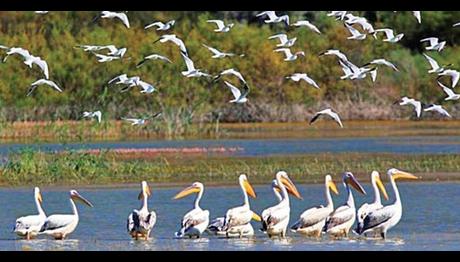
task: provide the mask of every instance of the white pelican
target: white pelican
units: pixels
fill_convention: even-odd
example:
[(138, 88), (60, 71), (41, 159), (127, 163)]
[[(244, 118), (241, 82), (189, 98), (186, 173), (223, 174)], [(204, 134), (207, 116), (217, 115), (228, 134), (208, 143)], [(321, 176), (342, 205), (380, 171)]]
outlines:
[(141, 193), (138, 195), (138, 199), (143, 201), (143, 204), (140, 210), (134, 209), (132, 213), (128, 216), (127, 225), (127, 229), (132, 238), (134, 238), (137, 240), (140, 238), (148, 239), (151, 231), (156, 223), (157, 217), (155, 211), (148, 211), (148, 199), (151, 195), (151, 191), (146, 181), (142, 181), (141, 185), (142, 189)]
[(180, 73), (184, 76), (189, 77), (210, 77), (212, 76), (208, 74), (203, 72), (199, 69), (196, 69), (194, 65), (194, 63), (188, 56), (183, 53), (181, 53), (182, 56), (186, 64), (187, 70), (188, 71), (183, 71)]
[(198, 239), (207, 228), (209, 223), (209, 211), (201, 209), (199, 203), (204, 192), (204, 185), (199, 182), (194, 182), (192, 185), (186, 188), (174, 196), (174, 199), (179, 199), (189, 195), (193, 193), (197, 193), (194, 203), (194, 208), (185, 214), (181, 222), (181, 229), (177, 232), (175, 234), (176, 237), (183, 237), (187, 236), (191, 239), (195, 235)]
[(295, 196), (300, 199), (302, 199), (297, 189), (293, 183), (290, 179), (285, 171), (280, 171), (276, 174), (276, 178), (278, 186), (281, 190), (282, 200), (276, 205), (272, 207), (265, 209), (262, 213), (262, 231), (266, 232), (269, 237), (280, 235), (283, 239), (286, 235), (286, 231), (289, 223), (290, 213), (290, 206), (288, 192), (286, 188)]
[(319, 34), (321, 34), (320, 30), (314, 25), (308, 21), (306, 20), (300, 20), (292, 24), (291, 25), (291, 26), (300, 27), (304, 26), (315, 32)]
[(334, 237), (338, 237), (343, 236), (347, 237), (350, 229), (353, 225), (356, 219), (356, 209), (351, 187), (355, 188), (356, 190), (364, 195), (366, 194), (365, 190), (362, 187), (351, 172), (345, 172), (343, 175), (343, 183), (348, 193), (348, 198), (347, 202), (343, 205), (335, 209), (332, 213), (326, 220), (323, 230), (327, 233)]
[(138, 63), (137, 66), (138, 67), (142, 66), (146, 61), (151, 60), (162, 60), (171, 63), (173, 62), (168, 58), (164, 56), (156, 54), (152, 54), (143, 58), (143, 60)]
[(454, 91), (441, 83), (438, 80), (437, 82), (442, 88), (445, 94), (446, 93), (448, 96), (443, 100), (459, 100), (460, 98), (460, 94), (458, 94), (454, 93)]
[(289, 17), (288, 15), (278, 16), (276, 15), (275, 11), (264, 11), (264, 12), (257, 14), (256, 17), (261, 17), (259, 16), (267, 15), (269, 19), (264, 21), (266, 23), (274, 23), (285, 22), (286, 25), (289, 26)]
[(119, 12), (103, 11), (102, 12), (100, 17), (103, 18), (116, 18), (120, 19), (127, 28), (130, 28), (130, 26), (128, 18), (126, 14), (126, 13)]
[(296, 82), (300, 82), (298, 81), (303, 80), (309, 84), (314, 86), (315, 88), (319, 89), (319, 87), (316, 82), (312, 79), (305, 73), (294, 73), (293, 75), (285, 77), (287, 78), (285, 79), (290, 79)]
[(370, 232), (379, 233), (384, 240), (386, 236), (386, 232), (393, 227), (400, 221), (402, 214), (402, 206), (399, 191), (396, 185), (396, 180), (401, 178), (412, 179), (417, 179), (417, 177), (409, 173), (398, 170), (399, 169), (391, 168), (387, 173), (394, 191), (396, 199), (394, 204), (382, 207), (382, 208), (372, 211), (366, 216), (363, 222), (363, 225), (360, 229), (359, 234), (364, 234)]
[(41, 205), (42, 203), (42, 198), (39, 187), (34, 187), (34, 198), (38, 214), (34, 215), (24, 216), (16, 219), (16, 223), (14, 228), (14, 232), (18, 235), (24, 237), (29, 240), (36, 236), (44, 224), (46, 219), (46, 215)]
[(175, 24), (175, 20), (171, 20), (165, 23), (159, 21), (151, 23), (151, 24), (145, 26), (144, 29), (147, 29), (151, 27), (155, 26), (158, 28), (155, 30), (160, 31), (164, 31), (168, 30)]
[(288, 36), (285, 34), (277, 34), (272, 36), (271, 36), (267, 39), (276, 39), (276, 38), (281, 42), (275, 46), (279, 47), (292, 47), (296, 41), (297, 39), (296, 37), (289, 39), (288, 40)]
[(80, 201), (88, 206), (93, 207), (93, 205), (75, 190), (70, 190), (70, 202), (73, 210), (73, 214), (69, 214), (63, 215), (60, 214), (56, 215), (52, 215), (46, 218), (45, 222), (40, 231), (40, 234), (46, 234), (51, 236), (57, 239), (63, 240), (71, 233), (75, 230), (77, 226), (79, 221), (79, 217), (76, 205), (74, 201)]
[(460, 76), (460, 72), (459, 72), (455, 70), (447, 69), (442, 72), (438, 74), (438, 78), (437, 79), (441, 78), (443, 76), (447, 76), (451, 77), (452, 84), (451, 87), (454, 88), (457, 84), (459, 80)]
[(233, 23), (230, 23), (226, 25), (225, 26), (224, 21), (220, 20), (207, 20), (208, 23), (215, 23), (217, 27), (217, 29), (214, 29), (214, 32), (229, 32), (230, 30), (234, 25)]
[(249, 94), (250, 90), (249, 86), (246, 83), (243, 88), (243, 92), (241, 92), (238, 88), (226, 81), (223, 82), (230, 88), (230, 89), (234, 97), (234, 99), (229, 101), (229, 103), (239, 103), (237, 104), (245, 103), (248, 101), (247, 96)]
[[(444, 71), (445, 69), (442, 67), (440, 67), (436, 60), (435, 60), (429, 56), (424, 53), (423, 54), (424, 56), (428, 61), (429, 62), (432, 69), (429, 70), (428, 73), (440, 73)], [(448, 66), (453, 65), (451, 64), (447, 65), (445, 66)]]
[(235, 76), (244, 83), (246, 84), (246, 80), (243, 77), (241, 73), (232, 68), (224, 70), (217, 75), (214, 79), (214, 81), (218, 81), (223, 75), (227, 75), (231, 74)]
[(208, 46), (204, 44), (202, 45), (205, 47), (213, 53), (212, 59), (213, 58), (223, 58), (231, 56), (235, 56), (235, 54), (233, 53), (228, 53), (220, 51), (215, 48)]
[(175, 35), (173, 34), (169, 35), (162, 35), (160, 38), (153, 42), (154, 43), (158, 42), (159, 41), (160, 43), (164, 43), (168, 41), (170, 41), (172, 42), (180, 48), (181, 52), (187, 56), (188, 56), (188, 53), (185, 45), (183, 41)]
[(383, 28), (385, 29), (379, 29), (375, 30), (374, 35), (375, 38), (377, 38), (376, 35), (378, 32), (384, 32), (387, 38), (382, 40), (385, 42), (395, 43), (401, 40), (404, 36), (403, 32), (395, 36), (393, 30), (388, 28)]
[(99, 123), (101, 122), (101, 119), (102, 115), (101, 111), (90, 112), (86, 111), (84, 112), (83, 113), (83, 117), (92, 118), (96, 118)]
[(381, 202), (380, 191), (381, 191), (385, 199), (388, 200), (388, 195), (384, 186), (377, 171), (373, 171), (371, 174), (371, 182), (374, 192), (374, 202), (372, 203), (365, 203), (358, 209), (357, 214), (357, 227), (356, 232), (360, 232), (363, 225), (364, 218), (371, 212), (378, 209), (383, 207), (382, 203)]
[(366, 34), (364, 34), (359, 31), (350, 25), (346, 23), (345, 24), (345, 25), (348, 30), (352, 35), (348, 37), (347, 38), (347, 39), (354, 40), (364, 40), (366, 38)]
[(435, 50), (439, 52), (445, 47), (446, 41), (439, 42), (439, 39), (436, 37), (429, 37), (427, 38), (421, 39), (420, 42), (424, 42), (428, 41), (430, 42), (430, 46), (426, 46), (425, 49), (428, 50)]
[(44, 79), (40, 79), (32, 83), (28, 91), (27, 97), (28, 96), (30, 96), (35, 89), (40, 85), (47, 85), (52, 87), (59, 92), (62, 92), (61, 88), (55, 83), (52, 81)]
[(325, 51), (320, 54), (319, 55), (319, 56), (328, 55), (333, 55), (337, 56), (340, 60), (344, 61), (348, 61), (348, 59), (344, 53), (343, 53), (339, 50), (334, 49), (330, 49)]
[(319, 116), (323, 115), (327, 115), (331, 117), (336, 121), (339, 126), (343, 128), (343, 125), (338, 114), (334, 112), (329, 108), (324, 110), (323, 110), (316, 113), (315, 114), (311, 120), (309, 122), (310, 125), (314, 122), (319, 118)]
[(289, 48), (278, 48), (280, 49), (275, 49), (274, 52), (284, 52), (285, 56), (284, 62), (285, 61), (293, 61), (295, 60), (301, 55), (305, 57), (305, 53), (303, 51), (299, 51), (293, 54)]
[(393, 69), (395, 71), (399, 71), (396, 66), (392, 63), (384, 59), (375, 59), (370, 62), (362, 66), (366, 66), (372, 64), (380, 65), (384, 65), (389, 67)]
[(291, 231), (299, 233), (307, 236), (311, 236), (320, 237), (327, 218), (334, 210), (334, 205), (331, 197), (330, 190), (331, 190), (338, 195), (338, 190), (330, 175), (326, 175), (325, 180), (325, 193), (327, 204), (326, 206), (321, 205), (310, 208), (304, 211), (300, 216), (299, 220), (291, 227)]
[(414, 100), (416, 99), (406, 97), (402, 97), (400, 101), (396, 101), (395, 104), (398, 103), (400, 104), (398, 105), (411, 105), (413, 106), (415, 111), (418, 118), (420, 118), (422, 109), (422, 104), (420, 101)]
[(446, 116), (450, 118), (452, 117), (441, 105), (433, 104), (432, 104), (424, 108), (425, 113), (426, 112), (431, 111), (435, 111), (444, 116)]

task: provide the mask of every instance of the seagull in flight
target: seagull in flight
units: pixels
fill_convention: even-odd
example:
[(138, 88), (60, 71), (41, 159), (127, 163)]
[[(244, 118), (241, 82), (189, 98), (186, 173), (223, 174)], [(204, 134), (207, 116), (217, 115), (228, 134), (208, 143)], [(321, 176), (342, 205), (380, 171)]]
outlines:
[(171, 20), (165, 23), (159, 21), (149, 24), (144, 27), (144, 29), (148, 29), (154, 26), (157, 27), (156, 31), (166, 31), (172, 28), (173, 25), (174, 27), (175, 21), (176, 20)]
[(214, 32), (229, 32), (230, 30), (234, 25), (233, 23), (228, 23), (230, 24), (225, 25), (224, 21), (220, 20), (207, 20), (208, 23), (215, 23), (217, 27), (217, 29), (214, 29)]
[(367, 31), (369, 34), (373, 34), (375, 30), (374, 29), (372, 25), (368, 22), (366, 18), (352, 15), (351, 13), (350, 13), (346, 15), (347, 20), (345, 20), (345, 23), (351, 25), (356, 24), (360, 24), (363, 30)]
[[(427, 59), (431, 66), (433, 68), (429, 70), (428, 73), (440, 73), (444, 71), (445, 69), (442, 67), (440, 67), (436, 60), (435, 60), (429, 56), (424, 53), (423, 54), (426, 59)], [(450, 64), (446, 66), (450, 66), (453, 64)]]
[(400, 101), (395, 102), (395, 104), (398, 103), (403, 106), (406, 105), (411, 105), (413, 106), (417, 116), (417, 118), (420, 118), (421, 114), (422, 107), (422, 103), (421, 102), (416, 100), (412, 98), (404, 97), (402, 97)]
[(310, 125), (316, 121), (321, 115), (327, 115), (331, 117), (334, 121), (336, 121), (339, 126), (343, 128), (343, 125), (338, 114), (334, 112), (329, 108), (324, 110), (323, 110), (316, 113), (315, 114), (311, 120), (309, 122)]
[(149, 94), (152, 93), (157, 90), (154, 86), (150, 84), (139, 79), (137, 80), (135, 80), (135, 85), (140, 87), (142, 88), (141, 93)]
[(63, 92), (59, 86), (54, 82), (46, 79), (39, 79), (31, 84), (30, 88), (29, 88), (27, 96), (30, 96), (32, 93), (38, 86), (43, 85), (47, 85), (51, 87), (52, 87), (59, 92)]
[(447, 69), (438, 74), (438, 80), (443, 76), (450, 76), (452, 81), (452, 86), (450, 87), (454, 88), (457, 84), (459, 80), (460, 74), (460, 72), (451, 69)]
[(287, 78), (285, 79), (290, 79), (296, 82), (300, 82), (298, 81), (303, 80), (309, 84), (314, 86), (315, 88), (319, 89), (319, 87), (316, 82), (312, 79), (305, 73), (294, 73), (293, 75), (285, 77)]
[(437, 81), (440, 87), (441, 86), (443, 90), (447, 95), (448, 97), (445, 98), (446, 101), (451, 100), (459, 100), (460, 98), (460, 94), (458, 94), (454, 93), (454, 91), (441, 83), (442, 82)]
[(214, 81), (218, 81), (223, 75), (228, 75), (230, 74), (235, 76), (245, 84), (246, 84), (246, 80), (243, 77), (241, 73), (232, 68), (224, 70), (217, 75), (214, 79)]
[(122, 119), (127, 121), (131, 122), (131, 126), (138, 125), (144, 125), (148, 119), (152, 118), (156, 118), (160, 116), (161, 116), (161, 112), (158, 112), (151, 116), (146, 118), (123, 118), (122, 116)]
[(143, 64), (149, 60), (162, 60), (171, 63), (173, 62), (168, 58), (164, 56), (157, 54), (152, 54), (143, 58), (143, 60), (138, 63), (137, 66), (138, 67), (142, 66)]
[(128, 18), (126, 14), (127, 13), (120, 12), (102, 11), (101, 14), (94, 19), (93, 22), (97, 20), (99, 17), (102, 18), (107, 18), (111, 19), (116, 18), (122, 21), (124, 25), (128, 28), (130, 28), (130, 26)]
[(279, 47), (292, 47), (296, 41), (297, 39), (296, 37), (289, 39), (288, 38), (286, 34), (278, 34), (271, 36), (267, 39), (279, 39), (280, 43), (275, 46)]
[(300, 20), (292, 24), (291, 25), (291, 26), (300, 27), (306, 27), (315, 32), (319, 34), (321, 34), (320, 30), (314, 25), (310, 22), (306, 20)]
[(213, 58), (223, 58), (232, 56), (236, 56), (235, 55), (234, 53), (228, 53), (222, 52), (216, 49), (211, 47), (204, 44), (202, 45), (205, 47), (213, 53), (212, 59)]
[(438, 112), (440, 114), (448, 117), (451, 118), (451, 115), (440, 105), (432, 104), (423, 109), (425, 112), (432, 111)]
[(294, 61), (301, 55), (305, 57), (305, 53), (303, 51), (299, 51), (294, 54), (292, 54), (291, 50), (288, 48), (278, 48), (280, 49), (275, 49), (274, 52), (284, 52), (285, 56), (284, 62), (285, 61)]
[(183, 41), (175, 35), (173, 34), (169, 34), (171, 35), (163, 35), (158, 39), (155, 41), (153, 42), (155, 43), (159, 41), (159, 42), (164, 43), (168, 41), (170, 41), (177, 45), (180, 48), (181, 52), (188, 56), (188, 54), (187, 50)]
[(118, 56), (110, 56), (94, 53), (94, 55), (98, 58), (98, 62), (102, 63), (106, 62), (110, 62), (114, 60), (118, 60), (122, 58)]
[(45, 14), (49, 13), (49, 11), (33, 11), (37, 14)]
[(334, 55), (336, 56), (343, 61), (348, 61), (348, 59), (345, 54), (340, 51), (341, 50), (330, 49), (328, 50), (327, 50), (319, 55), (319, 56), (328, 55)]
[(394, 33), (393, 29), (385, 28), (382, 29), (379, 29), (375, 30), (374, 35), (375, 39), (376, 38), (378, 37), (376, 36), (378, 32), (384, 32), (386, 36), (386, 39), (383, 39), (384, 42), (388, 42), (393, 43), (399, 42), (404, 36), (403, 32), (395, 36)]
[(101, 111), (90, 112), (86, 111), (84, 112), (83, 113), (83, 117), (88, 118), (96, 118), (99, 124), (101, 121), (102, 114)]
[(346, 16), (348, 11), (332, 11), (328, 13), (327, 12), (327, 16), (332, 16), (336, 17), (336, 20), (344, 20), (345, 16)]
[(439, 42), (439, 39), (436, 37), (427, 37), (429, 38), (425, 38), (421, 40), (420, 41), (420, 42), (424, 42), (428, 41), (430, 42), (430, 46), (426, 46), (425, 49), (428, 50), (435, 50), (439, 52), (445, 47), (446, 41)]
[(208, 77), (212, 77), (209, 74), (201, 72), (201, 70), (200, 69), (196, 69), (193, 62), (189, 57), (182, 53), (181, 54), (185, 62), (187, 67), (187, 71), (183, 71), (181, 72), (183, 76), (190, 77), (203, 77), (201, 76)]
[(366, 34), (364, 34), (360, 32), (356, 29), (350, 25), (349, 26), (346, 22), (345, 25), (348, 30), (352, 35), (348, 37), (347, 38), (347, 39), (354, 40), (364, 40), (366, 38)]
[(265, 11), (256, 15), (256, 17), (267, 15), (269, 19), (264, 21), (266, 23), (274, 23), (285, 22), (286, 25), (289, 26), (289, 17), (288, 15), (278, 16), (276, 15), (275, 11)]
[(395, 71), (399, 71), (396, 66), (392, 63), (384, 59), (375, 59), (370, 62), (362, 66), (366, 66), (372, 64), (380, 65), (384, 65), (391, 68)]
[(230, 89), (234, 97), (234, 99), (229, 101), (229, 103), (237, 103), (241, 104), (246, 102), (248, 101), (247, 96), (249, 93), (250, 89), (248, 85), (246, 83), (243, 88), (243, 92), (242, 92), (236, 87), (230, 83), (226, 81), (223, 82), (230, 88)]
[(452, 26), (455, 27), (460, 26), (460, 22), (456, 23)]
[[(33, 64), (36, 64), (42, 71), (46, 78), (47, 79), (49, 79), (49, 70), (47, 62), (39, 57), (34, 56), (30, 54), (28, 50), (21, 48), (16, 47), (12, 47), (12, 48), (7, 49), (6, 55), (3, 60), (3, 62), (6, 62), (9, 56), (12, 55), (17, 54), (21, 56), (24, 60), (24, 64), (25, 64), (31, 68), (33, 67)], [(1, 48), (4, 49), (6, 48)]]
[(416, 18), (419, 24), (421, 23), (421, 11), (412, 11), (413, 14)]

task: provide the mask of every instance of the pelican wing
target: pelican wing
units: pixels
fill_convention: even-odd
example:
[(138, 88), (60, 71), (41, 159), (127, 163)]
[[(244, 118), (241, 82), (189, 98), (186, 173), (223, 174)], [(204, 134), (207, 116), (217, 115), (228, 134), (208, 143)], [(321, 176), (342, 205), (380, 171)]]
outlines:
[(29, 215), (31, 216), (27, 216), (21, 217), (16, 220), (15, 231), (20, 230), (27, 230), (31, 228), (32, 227), (41, 227), (44, 223), (46, 218), (45, 216), (35, 215)]
[(181, 224), (183, 228), (189, 228), (203, 223), (209, 220), (209, 212), (206, 210), (196, 209), (192, 210), (186, 214), (181, 222)]
[(315, 225), (324, 220), (330, 215), (331, 211), (330, 209), (323, 206), (319, 206), (317, 207), (313, 207), (305, 211), (301, 214), (300, 219), (290, 228), (294, 229), (305, 228)]
[(239, 206), (241, 207), (236, 207), (228, 210), (225, 217), (225, 227), (229, 228), (232, 227), (237, 226), (244, 225), (250, 222), (252, 218), (253, 214), (253, 212), (246, 206)]
[(45, 221), (40, 231), (41, 232), (49, 231), (54, 230), (68, 226), (70, 224), (75, 221), (76, 217), (73, 215), (50, 215)]
[(362, 226), (362, 232), (373, 228), (387, 221), (392, 218), (395, 214), (396, 213), (396, 209), (394, 205), (390, 205), (373, 211), (368, 214), (364, 219)]
[(338, 208), (332, 213), (326, 221), (325, 227), (326, 231), (327, 231), (335, 227), (347, 222), (354, 218), (355, 214), (353, 209), (346, 205)]

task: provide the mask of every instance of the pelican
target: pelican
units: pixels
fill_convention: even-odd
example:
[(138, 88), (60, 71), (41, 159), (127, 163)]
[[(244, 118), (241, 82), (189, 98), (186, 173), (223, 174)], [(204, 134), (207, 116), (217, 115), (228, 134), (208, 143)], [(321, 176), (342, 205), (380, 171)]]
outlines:
[(155, 41), (153, 42), (155, 43), (159, 41), (160, 43), (164, 43), (170, 41), (172, 42), (180, 48), (181, 52), (187, 56), (188, 56), (188, 53), (185, 45), (183, 41), (175, 35), (173, 34), (169, 35), (163, 35)]
[(315, 88), (319, 89), (319, 87), (316, 82), (312, 79), (305, 73), (294, 73), (293, 75), (286, 77), (286, 79), (290, 79), (296, 82), (300, 82), (298, 81), (303, 80), (309, 84), (314, 86)]
[(143, 58), (143, 60), (138, 63), (136, 67), (138, 68), (143, 65), (143, 64), (149, 60), (162, 60), (171, 63), (173, 62), (168, 58), (164, 56), (156, 54), (152, 54)]
[(132, 213), (128, 216), (127, 225), (127, 229), (132, 238), (136, 239), (143, 238), (146, 240), (148, 240), (150, 233), (154, 226), (156, 222), (157, 218), (155, 211), (148, 212), (148, 199), (151, 195), (151, 191), (146, 181), (142, 181), (141, 185), (142, 189), (141, 193), (138, 195), (138, 199), (143, 201), (143, 204), (140, 210), (134, 209)]
[(399, 42), (404, 36), (404, 34), (402, 33), (395, 36), (393, 30), (388, 28), (383, 28), (385, 29), (379, 29), (375, 30), (374, 35), (375, 39), (378, 32), (384, 32), (386, 36), (386, 39), (383, 39), (384, 42), (388, 42), (393, 43)]
[(29, 88), (27, 96), (30, 96), (35, 89), (40, 85), (47, 85), (51, 87), (52, 87), (59, 92), (62, 92), (61, 88), (54, 82), (49, 80), (43, 79), (39, 79), (31, 84), (30, 88)]
[(181, 73), (182, 75), (190, 78), (191, 77), (210, 77), (212, 76), (208, 74), (203, 72), (199, 69), (196, 69), (194, 65), (194, 63), (188, 56), (183, 53), (181, 53), (182, 56), (186, 64), (187, 70), (188, 71), (182, 71)]
[(321, 236), (321, 233), (326, 221), (326, 219), (334, 210), (334, 205), (331, 197), (330, 190), (332, 190), (338, 196), (338, 190), (330, 175), (326, 175), (325, 180), (325, 193), (327, 204), (326, 206), (321, 205), (310, 208), (304, 211), (300, 216), (299, 220), (291, 227), (291, 231), (299, 233), (308, 236), (314, 236), (318, 238)]
[(362, 66), (366, 66), (372, 64), (380, 65), (384, 65), (389, 67), (393, 69), (395, 71), (399, 71), (396, 66), (392, 63), (384, 59), (375, 59), (370, 62)]
[[(424, 53), (423, 54), (424, 56), (428, 61), (429, 62), (432, 69), (429, 70), (428, 73), (440, 73), (444, 71), (445, 69), (442, 67), (440, 67), (436, 60), (435, 60), (429, 56)], [(450, 66), (452, 64), (450, 64), (446, 66)]]
[(116, 18), (120, 19), (127, 28), (130, 28), (130, 26), (128, 18), (126, 14), (121, 12), (118, 12), (102, 11), (101, 16), (99, 17), (104, 18)]
[(418, 118), (420, 118), (422, 110), (422, 104), (421, 102), (416, 100), (412, 98), (404, 97), (402, 97), (400, 101), (395, 102), (395, 103), (399, 103), (399, 105), (411, 105), (413, 106), (415, 111)]
[(382, 208), (371, 211), (365, 218), (363, 222), (363, 225), (358, 233), (362, 235), (368, 233), (368, 232), (379, 233), (383, 239), (385, 239), (387, 231), (392, 228), (400, 221), (402, 214), (402, 206), (398, 188), (397, 188), (395, 180), (403, 178), (410, 179), (417, 179), (417, 177), (409, 173), (398, 170), (398, 169), (393, 168), (387, 171), (387, 175), (389, 176), (390, 182), (394, 190), (396, 199), (394, 204), (382, 207)]
[(425, 108), (424, 109), (425, 112), (431, 111), (435, 111), (444, 116), (446, 116), (450, 118), (453, 117), (440, 105), (434, 104), (430, 104), (432, 105), (429, 105)]
[(350, 186), (352, 187), (364, 195), (366, 194), (365, 190), (362, 187), (351, 172), (345, 172), (343, 175), (343, 183), (348, 193), (348, 198), (347, 202), (343, 205), (335, 209), (332, 213), (326, 220), (323, 230), (327, 233), (335, 237), (343, 236), (347, 237), (350, 229), (353, 225), (356, 219), (356, 212), (354, 200)]
[(331, 117), (336, 121), (339, 126), (343, 128), (343, 125), (338, 114), (334, 112), (329, 108), (324, 110), (323, 110), (316, 113), (315, 114), (311, 120), (309, 122), (310, 125), (314, 122), (319, 118), (319, 116), (323, 115), (327, 115)]
[(234, 53), (230, 53), (222, 52), (218, 50), (215, 48), (208, 46), (204, 44), (202, 45), (205, 47), (213, 53), (212, 59), (213, 58), (223, 58), (231, 56), (235, 56), (235, 54)]
[(296, 37), (289, 39), (288, 38), (286, 34), (278, 34), (271, 36), (267, 39), (279, 39), (280, 43), (275, 46), (279, 47), (292, 47), (296, 41), (297, 39)]
[(371, 212), (378, 209), (382, 208), (383, 206), (381, 202), (380, 191), (381, 191), (385, 199), (388, 200), (388, 195), (384, 186), (377, 171), (373, 171), (371, 174), (371, 182), (374, 192), (374, 202), (372, 203), (364, 203), (358, 210), (356, 215), (358, 224), (356, 230), (354, 231), (359, 232), (360, 232), (363, 225), (364, 218)]
[(460, 98), (460, 94), (458, 94), (454, 93), (454, 91), (441, 83), (438, 80), (437, 83), (441, 86), (443, 90), (448, 96), (443, 100), (459, 100)]
[(101, 122), (101, 119), (102, 115), (101, 111), (90, 112), (86, 111), (84, 112), (83, 113), (83, 117), (90, 118), (96, 118), (99, 123)]
[(241, 73), (232, 68), (224, 70), (217, 75), (214, 79), (214, 81), (218, 81), (223, 75), (227, 75), (231, 74), (235, 76), (244, 83), (246, 84), (246, 80), (243, 77)]
[(285, 171), (280, 171), (276, 174), (276, 178), (278, 186), (281, 190), (282, 200), (276, 205), (272, 207), (265, 209), (262, 213), (262, 230), (267, 233), (270, 238), (273, 236), (281, 236), (283, 239), (286, 235), (286, 230), (289, 223), (290, 212), (290, 208), (288, 192), (286, 188), (288, 188), (291, 193), (298, 198), (302, 199), (297, 189)]
[(44, 224), (46, 219), (46, 215), (41, 205), (42, 203), (42, 198), (39, 187), (34, 187), (34, 198), (38, 214), (34, 215), (24, 216), (16, 219), (16, 223), (14, 228), (14, 232), (18, 235), (24, 237), (28, 240), (33, 238), (38, 235), (38, 233)]
[(442, 72), (438, 74), (438, 78), (437, 79), (441, 78), (443, 76), (447, 76), (451, 77), (452, 85), (451, 87), (454, 88), (457, 84), (459, 80), (460, 76), (460, 72), (459, 72), (455, 70), (447, 69)]
[(314, 25), (308, 21), (304, 20), (300, 20), (292, 24), (291, 25), (291, 26), (300, 27), (304, 26), (315, 32), (319, 34), (321, 34), (320, 30)]
[(348, 30), (352, 35), (348, 37), (347, 38), (347, 39), (354, 40), (364, 40), (366, 38), (366, 34), (364, 34), (360, 32), (356, 29), (350, 25), (349, 26), (346, 22), (345, 25)]
[(144, 29), (147, 29), (151, 27), (155, 26), (157, 27), (156, 31), (166, 31), (170, 29), (175, 24), (175, 20), (171, 20), (165, 23), (158, 21), (145, 26)]
[(428, 41), (430, 42), (430, 46), (426, 46), (425, 49), (428, 50), (435, 50), (439, 52), (445, 47), (446, 41), (439, 42), (439, 39), (435, 37), (429, 37), (427, 38), (421, 39), (420, 42), (424, 42)]
[(287, 15), (280, 16), (278, 17), (275, 12), (276, 11), (264, 11), (264, 12), (257, 14), (256, 17), (261, 17), (259, 16), (267, 15), (269, 19), (264, 21), (266, 23), (274, 23), (285, 22), (288, 27), (289, 25), (289, 16)]
[(285, 61), (293, 61), (295, 60), (301, 55), (305, 57), (305, 53), (303, 51), (299, 51), (294, 54), (292, 54), (291, 50), (288, 48), (278, 48), (280, 49), (275, 49), (274, 52), (284, 52), (285, 56), (284, 62)]
[(230, 30), (234, 25), (233, 23), (230, 23), (226, 25), (225, 26), (224, 21), (220, 20), (207, 20), (208, 23), (215, 23), (217, 27), (217, 29), (214, 29), (214, 32), (229, 32)]
[(52, 215), (46, 218), (45, 222), (40, 231), (40, 234), (44, 234), (52, 236), (56, 239), (63, 240), (76, 229), (79, 221), (79, 217), (75, 202), (73, 201), (80, 201), (90, 207), (93, 207), (93, 205), (75, 190), (70, 190), (70, 202), (73, 210), (73, 214), (69, 214), (63, 215), (60, 214), (56, 215)]
[(190, 238), (195, 237), (199, 238), (203, 232), (207, 229), (209, 222), (209, 211), (201, 209), (199, 203), (203, 194), (204, 190), (204, 185), (199, 182), (194, 182), (193, 184), (175, 195), (173, 199), (179, 199), (189, 195), (193, 193), (197, 193), (194, 203), (194, 208), (185, 214), (181, 222), (181, 229), (174, 235), (181, 238), (187, 236)]
[(249, 94), (250, 90), (249, 86), (246, 83), (243, 88), (243, 92), (241, 92), (238, 88), (226, 81), (223, 82), (230, 88), (230, 89), (234, 97), (234, 99), (229, 101), (229, 103), (239, 103), (237, 104), (245, 103), (248, 101), (247, 96)]

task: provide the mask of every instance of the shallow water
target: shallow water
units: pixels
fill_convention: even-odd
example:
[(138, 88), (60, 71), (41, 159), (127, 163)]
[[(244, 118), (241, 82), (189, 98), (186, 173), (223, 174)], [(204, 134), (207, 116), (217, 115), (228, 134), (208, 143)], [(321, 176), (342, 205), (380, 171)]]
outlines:
[[(139, 208), (140, 203), (137, 199), (139, 188), (119, 189), (82, 189), (78, 191), (95, 205), (94, 209), (79, 204), (80, 222), (75, 232), (71, 234), (68, 240), (60, 241), (51, 240), (44, 236), (32, 241), (18, 240), (15, 234), (11, 232), (16, 217), (35, 213), (32, 188), (22, 189), (0, 189), (0, 201), (2, 208), (0, 215), (0, 250), (458, 250), (460, 246), (460, 212), (458, 206), (460, 195), (460, 183), (407, 183), (399, 182), (403, 205), (403, 216), (398, 225), (389, 231), (387, 240), (370, 240), (358, 239), (352, 234), (349, 240), (330, 240), (326, 235), (320, 240), (307, 239), (289, 232), (287, 239), (268, 239), (263, 233), (258, 232), (259, 224), (253, 221), (253, 226), (257, 231), (254, 238), (246, 239), (229, 239), (205, 235), (200, 239), (174, 239), (174, 232), (178, 229), (181, 217), (192, 207), (193, 196), (179, 200), (170, 199), (182, 188), (156, 188), (152, 185), (152, 197), (148, 203), (157, 213), (158, 218), (152, 234), (152, 239), (147, 241), (132, 241), (126, 231), (126, 218), (133, 208)], [(227, 209), (242, 203), (242, 195), (239, 187), (214, 187), (206, 189), (201, 203), (202, 207), (210, 210), (211, 218), (224, 215)], [(300, 214), (307, 208), (324, 202), (323, 185), (297, 185), (304, 200), (291, 199), (291, 217), (290, 224), (293, 224)], [(49, 213), (71, 213), (67, 189), (57, 188), (42, 188), (45, 212)], [(265, 208), (275, 203), (275, 198), (269, 186), (255, 186), (258, 198), (251, 200), (251, 209), (259, 213)], [(372, 201), (372, 191), (369, 184), (363, 185), (370, 196), (354, 194), (357, 205)], [(345, 201), (345, 190), (338, 184), (340, 195), (332, 197), (337, 205)], [(392, 192), (387, 184), (388, 193), (392, 196)]]
[[(231, 154), (238, 156), (260, 156), (294, 154), (317, 153), (334, 153), (349, 152), (372, 153), (392, 153), (415, 154), (447, 154), (460, 153), (460, 136), (408, 136), (406, 137), (382, 137), (360, 138), (339, 138), (317, 139), (239, 139), (217, 140), (176, 140), (172, 141), (162, 140), (135, 141), (131, 142), (122, 141), (118, 142), (71, 143), (65, 144), (54, 143), (44, 144), (20, 144), (10, 143), (0, 145), (0, 155), (5, 155), (13, 151), (28, 147), (48, 151), (59, 151), (67, 149), (111, 149), (134, 148), (172, 148), (201, 147), (208, 148), (212, 147), (241, 148), (241, 151), (237, 151)], [(215, 154), (211, 152), (207, 154)]]

